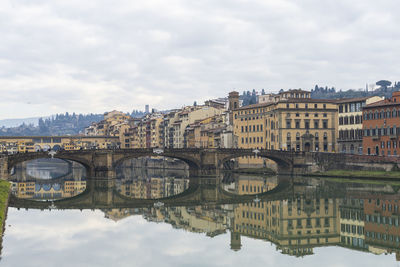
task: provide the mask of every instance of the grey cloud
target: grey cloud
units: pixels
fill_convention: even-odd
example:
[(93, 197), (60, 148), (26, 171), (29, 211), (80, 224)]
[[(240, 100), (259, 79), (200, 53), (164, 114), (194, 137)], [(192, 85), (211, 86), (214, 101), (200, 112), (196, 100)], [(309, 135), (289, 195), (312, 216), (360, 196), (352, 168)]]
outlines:
[[(0, 8), (0, 30), (2, 37), (0, 44), (0, 104), (7, 108), (0, 114), (0, 118), (46, 115), (56, 112), (72, 111), (79, 112), (102, 112), (112, 109), (125, 110), (142, 109), (145, 102), (158, 109), (174, 108), (208, 98), (228, 95), (228, 90), (259, 89), (264, 88), (271, 91), (290, 88), (312, 88), (315, 83), (344, 89), (364, 87), (365, 83), (372, 83), (380, 79), (398, 80), (397, 75), (400, 39), (397, 33), (400, 19), (396, 11), (400, 6), (397, 0), (387, 0), (382, 2), (362, 1), (318, 1), (314, 0), (296, 1), (267, 1), (263, 0), (241, 1), (167, 1), (151, 0), (143, 2), (121, 1), (43, 1), (6, 1)], [(10, 106), (21, 107), (14, 111), (9, 111)], [(44, 108), (43, 103), (52, 103), (49, 108)]]

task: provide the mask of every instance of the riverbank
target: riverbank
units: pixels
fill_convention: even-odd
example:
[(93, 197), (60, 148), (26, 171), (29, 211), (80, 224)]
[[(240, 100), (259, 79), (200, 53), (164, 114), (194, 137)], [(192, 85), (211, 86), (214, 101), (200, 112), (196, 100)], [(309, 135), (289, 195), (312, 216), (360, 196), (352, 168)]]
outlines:
[(3, 229), (5, 219), (7, 211), (9, 194), (10, 192), (10, 184), (9, 182), (4, 180), (0, 180), (0, 225), (0, 229)]
[(246, 174), (250, 174), (267, 175), (276, 175), (276, 172), (273, 170), (269, 168), (243, 168), (239, 169), (235, 169), (230, 171), (234, 173)]
[(9, 182), (4, 180), (0, 180), (0, 228), (2, 232), (0, 239), (0, 252), (1, 254), (2, 242), (3, 235), (5, 228), (5, 221), (7, 214), (8, 207), (8, 203), (10, 191), (10, 184)]
[(361, 178), (375, 179), (396, 180), (400, 180), (400, 171), (361, 171), (341, 170), (329, 170), (331, 171), (322, 172), (318, 172), (310, 174), (306, 176), (319, 177), (344, 178), (350, 179)]

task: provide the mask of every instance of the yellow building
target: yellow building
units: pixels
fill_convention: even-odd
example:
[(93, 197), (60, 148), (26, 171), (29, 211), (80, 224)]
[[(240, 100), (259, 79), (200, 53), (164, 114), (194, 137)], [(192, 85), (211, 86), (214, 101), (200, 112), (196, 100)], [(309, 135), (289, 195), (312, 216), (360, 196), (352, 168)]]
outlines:
[[(314, 99), (308, 98), (308, 92), (299, 90), (292, 91), (280, 93), (281, 97), (274, 102), (262, 103), (241, 107), (233, 111), (233, 116), (234, 134), (237, 138), (239, 148), (282, 150), (336, 152), (337, 126), (337, 105), (334, 100)], [(265, 165), (265, 161), (253, 157), (239, 158), (239, 164), (258, 165), (262, 164)]]
[(4, 136), (0, 137), (0, 141), (6, 148), (9, 153), (14, 148), (18, 148), (18, 152), (22, 153), (27, 152), (33, 152), (43, 150), (50, 150), (48, 149), (58, 150), (67, 147), (72, 150), (73, 149), (79, 149), (100, 148), (104, 149), (112, 147), (117, 145), (119, 138), (111, 136)]

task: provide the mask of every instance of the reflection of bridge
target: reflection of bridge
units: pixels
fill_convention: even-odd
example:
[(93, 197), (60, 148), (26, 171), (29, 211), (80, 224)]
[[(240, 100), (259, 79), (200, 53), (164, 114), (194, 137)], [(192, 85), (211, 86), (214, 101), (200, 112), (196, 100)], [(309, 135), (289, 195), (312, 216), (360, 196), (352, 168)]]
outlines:
[[(216, 178), (202, 178), (198, 179), (191, 179), (188, 189), (181, 194), (159, 199), (136, 199), (125, 196), (118, 192), (115, 187), (115, 179), (91, 179), (87, 181), (86, 189), (83, 193), (73, 197), (54, 201), (54, 205), (60, 209), (101, 209), (124, 208), (129, 208), (152, 207), (155, 203), (160, 201), (166, 206), (184, 206), (208, 204), (230, 204), (248, 202), (253, 201), (256, 197), (255, 195), (239, 195), (227, 192), (220, 185)], [(264, 201), (283, 199), (287, 198), (291, 191), (291, 186), (288, 179), (281, 179), (280, 183), (274, 189), (257, 195), (258, 199)], [(44, 201), (38, 201), (26, 199), (21, 199), (11, 194), (9, 206), (13, 207), (22, 208), (48, 209), (52, 202)]]
[[(132, 208), (153, 207), (154, 203), (161, 201), (165, 206), (185, 206), (233, 204), (252, 202), (257, 198), (260, 202), (279, 200), (296, 199), (311, 192), (313, 198), (317, 197), (322, 198), (342, 198), (349, 194), (354, 197), (361, 198), (374, 198), (374, 194), (396, 194), (397, 189), (384, 183), (381, 185), (342, 183), (338, 183), (331, 181), (321, 181), (317, 179), (307, 178), (295, 178), (288, 176), (278, 176), (277, 186), (270, 190), (263, 193), (259, 193), (250, 195), (239, 195), (224, 190), (220, 179), (204, 177), (202, 178), (190, 179), (189, 188), (180, 194), (158, 199), (139, 199), (126, 196), (117, 191), (115, 183), (117, 179), (88, 179), (86, 185), (86, 190), (82, 193), (73, 197), (59, 200), (54, 200), (54, 205), (60, 209), (105, 209)], [(52, 203), (49, 201), (41, 201), (19, 198), (11, 194), (10, 199), (9, 206), (19, 208), (48, 209)], [(319, 190), (317, 194), (313, 191), (315, 189)]]
[[(400, 157), (394, 157), (365, 156), (333, 153), (298, 152), (269, 150), (233, 149), (167, 149), (159, 151), (151, 149), (119, 149), (117, 150), (90, 150), (68, 151), (57, 152), (54, 157), (78, 162), (85, 166), (89, 177), (115, 177), (115, 168), (127, 159), (151, 156), (162, 156), (180, 159), (188, 164), (191, 174), (205, 173), (210, 170), (222, 169), (224, 163), (234, 158), (248, 156), (257, 156), (270, 159), (276, 162), (278, 166), (278, 172), (283, 173), (312, 171), (332, 168), (341, 169), (349, 167), (365, 168), (373, 166), (377, 168), (390, 169), (396, 164), (399, 166), (400, 162)], [(1, 158), (3, 162), (3, 169), (10, 171), (12, 167), (18, 163), (34, 159), (49, 157), (48, 153), (42, 152), (11, 155)]]

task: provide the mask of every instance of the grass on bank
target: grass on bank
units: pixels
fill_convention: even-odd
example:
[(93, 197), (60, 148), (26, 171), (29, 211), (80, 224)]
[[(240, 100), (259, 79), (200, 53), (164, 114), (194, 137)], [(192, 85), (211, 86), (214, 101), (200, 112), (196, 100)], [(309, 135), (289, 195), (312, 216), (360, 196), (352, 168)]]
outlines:
[[(375, 179), (355, 178), (350, 179), (348, 178), (341, 178), (337, 177), (335, 178), (331, 177), (327, 177), (323, 179), (325, 179), (338, 183), (357, 183), (362, 184), (381, 185), (387, 185), (400, 187), (400, 181), (395, 179), (392, 180), (394, 181), (383, 180)], [(398, 191), (396, 190), (395, 190), (396, 192)]]
[(368, 177), (375, 178), (387, 178), (400, 179), (400, 171), (362, 171), (340, 170), (329, 170), (331, 171), (313, 173), (315, 174), (312, 175), (319, 176), (341, 177), (364, 178)]
[(4, 180), (0, 180), (0, 229), (3, 229), (3, 224), (4, 218), (6, 214), (6, 205), (9, 195), (10, 182)]

